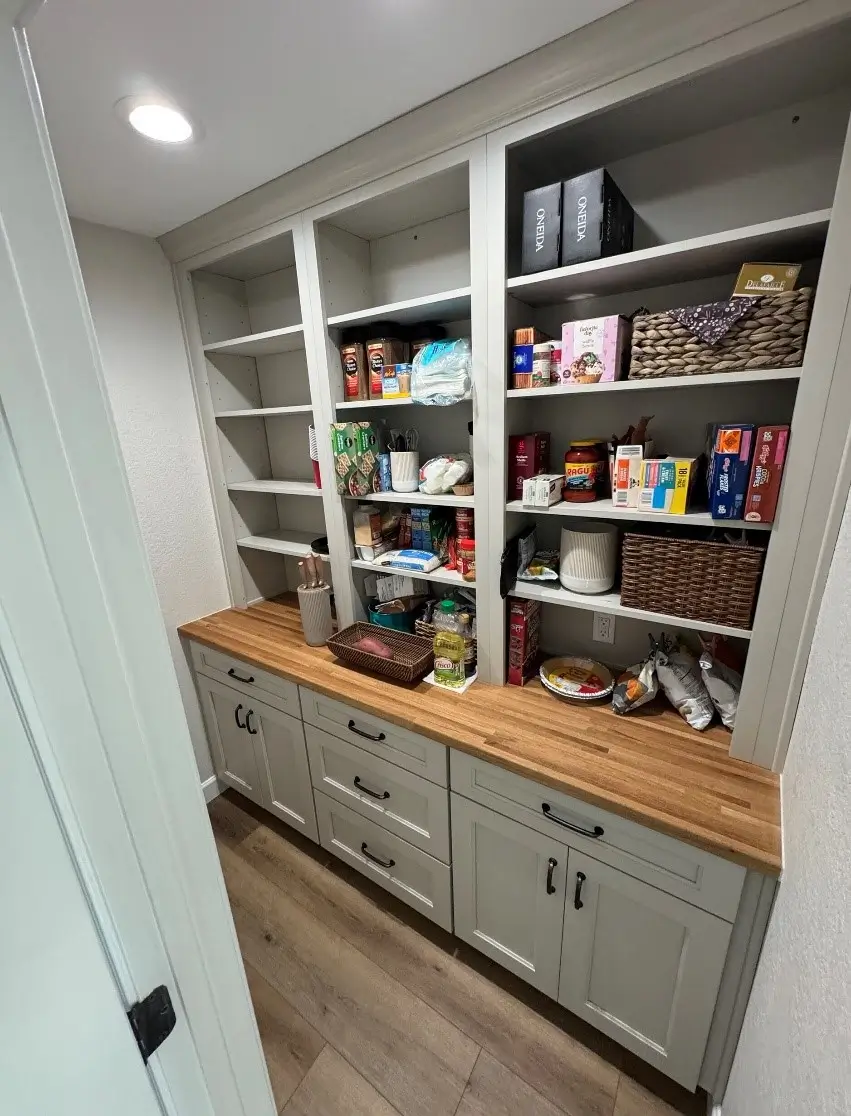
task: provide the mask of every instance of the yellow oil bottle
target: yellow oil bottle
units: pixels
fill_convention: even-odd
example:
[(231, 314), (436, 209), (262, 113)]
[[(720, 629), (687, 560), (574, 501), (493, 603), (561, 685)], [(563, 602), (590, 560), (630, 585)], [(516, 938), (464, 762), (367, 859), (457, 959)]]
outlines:
[(445, 600), (440, 603), (435, 611), (433, 620), (436, 630), (434, 641), (434, 675), (435, 683), (449, 688), (462, 688), (465, 683), (465, 639), (460, 630), (460, 624), (456, 616), (455, 604), (451, 601)]

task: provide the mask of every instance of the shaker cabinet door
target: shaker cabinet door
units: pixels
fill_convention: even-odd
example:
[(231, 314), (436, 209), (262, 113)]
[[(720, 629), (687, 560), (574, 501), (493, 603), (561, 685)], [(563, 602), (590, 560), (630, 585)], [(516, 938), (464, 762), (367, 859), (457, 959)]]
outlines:
[(607, 865), (571, 850), (568, 865), (559, 1002), (690, 1090), (696, 1088), (731, 932), (730, 924)]
[(301, 721), (269, 705), (249, 699), (246, 708), (246, 730), (255, 744), (263, 794), (262, 804), (280, 819), (318, 843), (318, 835), (312, 787), (303, 726)]
[(247, 699), (238, 692), (219, 682), (198, 674), (196, 678), (215, 771), (219, 780), (261, 805), (265, 804), (253, 738), (246, 729)]
[(552, 998), (557, 997), (565, 895), (565, 876), (568, 855), (566, 846), (453, 793), (451, 801), (455, 934)]

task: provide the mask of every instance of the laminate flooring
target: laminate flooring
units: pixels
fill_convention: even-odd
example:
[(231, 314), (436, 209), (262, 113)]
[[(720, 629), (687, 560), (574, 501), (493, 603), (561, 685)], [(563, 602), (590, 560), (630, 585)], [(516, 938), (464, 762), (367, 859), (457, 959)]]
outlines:
[(694, 1116), (705, 1113), (705, 1095), (691, 1095), (451, 935), (440, 930), (327, 853), (236, 794), (229, 792), (212, 802), (209, 810), (278, 1111), (283, 1116), (544, 1116)]

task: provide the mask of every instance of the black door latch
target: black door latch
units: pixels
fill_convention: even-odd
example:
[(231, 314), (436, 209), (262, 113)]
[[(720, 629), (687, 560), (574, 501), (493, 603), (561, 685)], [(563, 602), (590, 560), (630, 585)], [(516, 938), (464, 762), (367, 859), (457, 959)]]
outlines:
[(155, 989), (141, 1001), (133, 1005), (127, 1013), (128, 1018), (145, 1065), (151, 1056), (171, 1033), (176, 1025), (176, 1016), (169, 992), (164, 984)]

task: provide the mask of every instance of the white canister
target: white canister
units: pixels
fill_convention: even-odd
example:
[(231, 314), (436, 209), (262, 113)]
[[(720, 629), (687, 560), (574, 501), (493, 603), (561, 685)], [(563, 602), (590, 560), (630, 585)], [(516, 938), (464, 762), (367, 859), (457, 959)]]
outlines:
[(562, 529), (559, 573), (562, 586), (574, 592), (592, 594), (606, 592), (614, 585), (616, 575), (618, 536), (617, 527), (611, 524), (581, 520), (573, 525)]
[(390, 452), (391, 480), (393, 491), (398, 492), (414, 492), (418, 490), (419, 476), (419, 453), (414, 451)]

